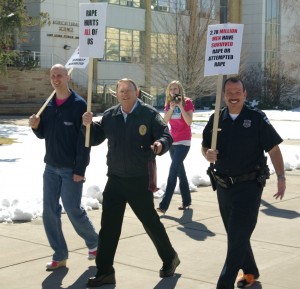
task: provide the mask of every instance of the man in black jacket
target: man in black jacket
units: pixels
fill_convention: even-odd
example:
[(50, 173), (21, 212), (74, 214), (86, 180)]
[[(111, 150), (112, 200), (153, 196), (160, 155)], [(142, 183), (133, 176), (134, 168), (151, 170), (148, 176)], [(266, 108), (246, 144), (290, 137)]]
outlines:
[(105, 112), (101, 122), (92, 122), (93, 114), (88, 112), (83, 115), (83, 125), (91, 124), (90, 141), (91, 145), (97, 145), (108, 139), (107, 163), (108, 167), (108, 179), (103, 194), (103, 207), (99, 240), (96, 262), (98, 271), (95, 277), (89, 278), (87, 286), (96, 287), (106, 284), (115, 284), (115, 272), (113, 266), (113, 262), (121, 231), (126, 204), (127, 202), (142, 223), (147, 233), (153, 242), (159, 255), (163, 262), (163, 266), (160, 270), (160, 277), (168, 277), (173, 275), (180, 261), (170, 242), (165, 229), (159, 218), (154, 206), (152, 189), (155, 182), (155, 155), (161, 155), (168, 151), (173, 141), (166, 124), (160, 115), (154, 108), (143, 103), (138, 97), (139, 93), (136, 85), (131, 79), (123, 79), (117, 82), (116, 92), (119, 104)]
[(69, 77), (67, 69), (62, 64), (56, 64), (51, 68), (50, 73), (51, 83), (56, 93), (46, 107), (41, 117), (32, 114), (29, 120), (29, 125), (37, 137), (45, 140), (46, 151), (44, 161), (46, 164), (43, 176), (43, 220), (46, 233), (49, 242), (54, 252), (52, 261), (46, 265), (47, 270), (54, 270), (60, 267), (65, 267), (68, 256), (68, 248), (62, 231), (61, 218), (62, 207), (58, 201), (61, 199), (65, 210), (76, 232), (84, 239), (86, 244), (89, 249), (88, 259), (95, 259), (98, 241), (98, 235), (95, 230), (85, 211), (81, 206), (82, 190), (86, 168), (89, 163), (89, 159), (90, 149), (85, 147), (84, 142), (84, 137), (80, 131), (82, 122), (82, 115), (87, 109), (86, 101), (68, 86)]

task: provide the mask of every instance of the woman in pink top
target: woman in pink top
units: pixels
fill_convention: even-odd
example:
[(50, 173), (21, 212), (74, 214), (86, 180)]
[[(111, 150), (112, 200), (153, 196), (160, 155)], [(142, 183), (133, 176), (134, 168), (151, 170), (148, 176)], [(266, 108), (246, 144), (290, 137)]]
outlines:
[(166, 90), (165, 113), (164, 119), (170, 126), (170, 131), (174, 141), (169, 151), (172, 160), (169, 172), (167, 183), (166, 191), (161, 202), (157, 211), (164, 214), (167, 210), (171, 201), (177, 182), (177, 176), (179, 179), (179, 186), (182, 198), (182, 205), (177, 208), (180, 210), (188, 209), (191, 204), (191, 197), (188, 180), (186, 174), (183, 162), (189, 151), (191, 143), (191, 126), (193, 117), (194, 107), (193, 103), (189, 98), (185, 97), (185, 93), (182, 84), (178, 81), (175, 80), (170, 82)]

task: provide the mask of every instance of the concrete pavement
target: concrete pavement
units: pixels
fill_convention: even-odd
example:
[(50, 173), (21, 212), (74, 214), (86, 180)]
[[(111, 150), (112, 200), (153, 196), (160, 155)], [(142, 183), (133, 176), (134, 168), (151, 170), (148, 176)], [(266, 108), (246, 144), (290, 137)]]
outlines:
[[(182, 261), (173, 277), (161, 279), (158, 272), (162, 264), (153, 245), (142, 226), (128, 205), (126, 210), (122, 233), (115, 259), (116, 279), (118, 284), (101, 286), (105, 289), (133, 289), (137, 288), (150, 289), (215, 289), (217, 279), (225, 259), (226, 247), (226, 236), (219, 213), (215, 194), (210, 187), (200, 187), (192, 195), (193, 204), (192, 209), (183, 212), (176, 209), (180, 203), (180, 196), (175, 194), (166, 216), (161, 217), (172, 243)], [(70, 252), (67, 267), (51, 272), (45, 271), (45, 264), (51, 260), (52, 251), (48, 244), (40, 217), (28, 223), (0, 224), (0, 288), (19, 289), (57, 289), (62, 288), (77, 289), (86, 288), (86, 279), (96, 273), (95, 261), (88, 261), (86, 257), (87, 253), (83, 240), (76, 234), (67, 217), (63, 215), (63, 228)], [(286, 172), (287, 180), (287, 189), (285, 198), (281, 201), (276, 200), (272, 197), (276, 190), (275, 176), (271, 175), (264, 192), (257, 226), (252, 238), (253, 249), (261, 273), (260, 282), (250, 288), (257, 289), (298, 289), (300, 285), (300, 200), (299, 189), (300, 170)], [(88, 213), (97, 229), (100, 225), (101, 208)], [(155, 204), (158, 205), (160, 199), (155, 199)]]

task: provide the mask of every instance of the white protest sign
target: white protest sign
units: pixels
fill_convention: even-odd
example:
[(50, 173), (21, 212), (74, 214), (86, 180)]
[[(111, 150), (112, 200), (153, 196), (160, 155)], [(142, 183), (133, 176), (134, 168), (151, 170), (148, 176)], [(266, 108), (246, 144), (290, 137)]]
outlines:
[(205, 63), (204, 76), (221, 75), (234, 74), (238, 74), (239, 70), (241, 49), (242, 43), (242, 38), (244, 25), (242, 24), (224, 23), (226, 24), (208, 25), (206, 50)]
[(80, 57), (79, 52), (79, 46), (74, 52), (70, 58), (65, 66), (67, 67), (65, 68), (71, 68), (71, 67), (83, 69), (87, 66), (89, 62), (89, 58), (87, 57)]
[(107, 3), (80, 3), (80, 14), (79, 33), (79, 37), (80, 57), (103, 58), (104, 51), (105, 35), (106, 19)]

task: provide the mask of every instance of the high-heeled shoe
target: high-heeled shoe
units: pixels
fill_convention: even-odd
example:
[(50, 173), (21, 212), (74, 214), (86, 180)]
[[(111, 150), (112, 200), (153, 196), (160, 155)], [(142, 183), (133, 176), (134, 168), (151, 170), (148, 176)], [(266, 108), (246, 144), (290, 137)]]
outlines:
[(190, 206), (184, 206), (182, 205), (178, 207), (178, 210), (188, 210)]
[(163, 214), (163, 216), (166, 212), (167, 211), (160, 209), (162, 208), (157, 207), (159, 208), (156, 208), (156, 211)]

